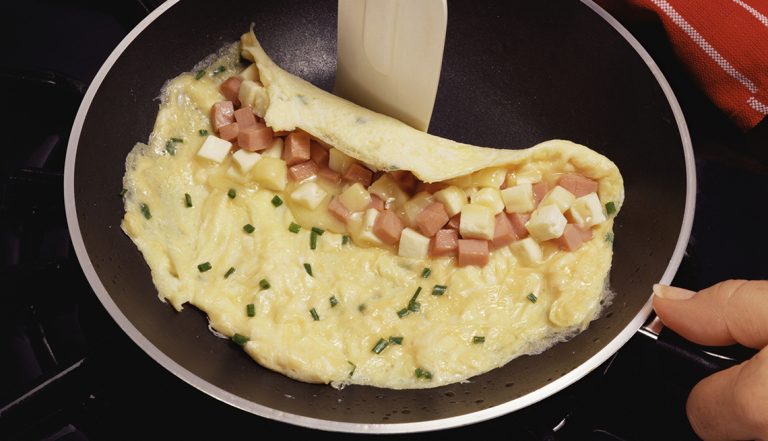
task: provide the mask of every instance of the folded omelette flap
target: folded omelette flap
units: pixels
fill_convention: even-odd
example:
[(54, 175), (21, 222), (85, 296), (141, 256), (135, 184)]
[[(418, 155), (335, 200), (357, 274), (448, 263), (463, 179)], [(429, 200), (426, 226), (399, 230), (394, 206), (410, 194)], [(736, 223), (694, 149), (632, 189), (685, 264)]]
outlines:
[(370, 110), (331, 94), (280, 68), (265, 52), (252, 30), (241, 37), (241, 49), (244, 57), (253, 60), (258, 68), (260, 79), (267, 91), (269, 103), (264, 119), (276, 131), (289, 131), (299, 129), (353, 157), (377, 169), (386, 170), (408, 170), (425, 182), (436, 182), (470, 174), (488, 167), (522, 164), (536, 157), (561, 157), (590, 178), (598, 180), (611, 176), (621, 179), (617, 167), (607, 158), (581, 145), (562, 141), (548, 141), (526, 150), (509, 150), (479, 147), (460, 143), (419, 131), (393, 118)]

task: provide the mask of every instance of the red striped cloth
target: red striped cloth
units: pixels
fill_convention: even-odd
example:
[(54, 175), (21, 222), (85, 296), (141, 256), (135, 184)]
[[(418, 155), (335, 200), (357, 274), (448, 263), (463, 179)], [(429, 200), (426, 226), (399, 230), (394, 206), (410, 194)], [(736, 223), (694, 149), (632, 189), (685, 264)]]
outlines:
[(661, 21), (677, 54), (688, 67), (700, 85), (716, 105), (726, 113), (743, 130), (750, 130), (768, 115), (768, 0), (625, 0), (628, 5), (653, 12)]

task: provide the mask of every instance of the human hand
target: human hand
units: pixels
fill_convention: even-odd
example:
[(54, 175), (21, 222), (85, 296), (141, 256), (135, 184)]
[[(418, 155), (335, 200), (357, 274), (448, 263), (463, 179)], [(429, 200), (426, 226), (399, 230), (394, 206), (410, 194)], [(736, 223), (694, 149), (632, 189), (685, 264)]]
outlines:
[(768, 440), (768, 281), (729, 280), (697, 292), (660, 285), (654, 285), (653, 305), (657, 314), (665, 325), (683, 337), (698, 344), (713, 346), (739, 344), (760, 350), (752, 359), (707, 377), (695, 386), (688, 397), (686, 412), (694, 430), (703, 440)]

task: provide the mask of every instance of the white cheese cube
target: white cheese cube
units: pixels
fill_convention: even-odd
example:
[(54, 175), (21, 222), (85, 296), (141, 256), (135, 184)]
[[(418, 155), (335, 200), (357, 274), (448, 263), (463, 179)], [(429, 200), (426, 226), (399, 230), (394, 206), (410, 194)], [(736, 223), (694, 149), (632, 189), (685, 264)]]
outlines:
[(405, 203), (403, 208), (406, 220), (409, 226), (414, 226), (416, 218), (421, 211), (428, 205), (434, 201), (432, 195), (426, 192), (419, 192), (411, 199)]
[(511, 248), (514, 254), (525, 262), (533, 264), (543, 261), (543, 252), (540, 245), (532, 237), (528, 237), (522, 240), (517, 241), (510, 245)]
[(596, 193), (592, 192), (575, 200), (569, 210), (569, 216), (575, 224), (584, 229), (586, 229), (598, 224), (604, 222), (607, 218), (600, 200)]
[(370, 245), (380, 245), (384, 243), (373, 233), (373, 227), (380, 212), (374, 208), (370, 208), (365, 211), (360, 228), (358, 239)]
[(238, 97), (242, 106), (250, 106), (253, 110), (254, 113), (260, 117), (264, 116), (269, 105), (269, 98), (266, 89), (260, 84), (253, 81), (247, 80), (242, 82), (239, 90)]
[(402, 232), (399, 243), (398, 251), (398, 255), (402, 257), (417, 258), (426, 258), (429, 250), (430, 239), (422, 235), (410, 228), (405, 228)]
[(542, 175), (540, 171), (535, 169), (524, 169), (518, 171), (514, 173), (509, 173), (507, 176), (507, 186), (511, 186), (523, 184), (532, 184), (540, 182), (542, 179)]
[(530, 219), (525, 225), (531, 236), (540, 242), (560, 237), (563, 233), (567, 222), (567, 220), (556, 205), (540, 205), (532, 214)]
[(245, 69), (238, 75), (241, 80), (245, 80), (249, 81), (260, 82), (260, 78), (258, 69), (255, 63), (249, 66)]
[(371, 197), (368, 191), (359, 183), (355, 183), (347, 188), (346, 190), (339, 195), (339, 198), (346, 208), (353, 212), (366, 210), (371, 201)]
[(276, 137), (273, 142), (272, 146), (266, 150), (262, 151), (262, 156), (264, 157), (280, 159), (282, 158), (283, 144), (283, 138)]
[(347, 170), (356, 160), (346, 155), (337, 149), (331, 148), (329, 151), (329, 168), (343, 175)]
[(487, 187), (500, 188), (504, 182), (507, 172), (505, 168), (489, 168), (476, 172), (472, 176), (473, 185), (479, 187)]
[(400, 187), (396, 181), (388, 174), (384, 174), (371, 185), (368, 189), (370, 193), (375, 195), (384, 200), (387, 207), (391, 206), (398, 207), (398, 208), (407, 202), (408, 196)]
[(465, 191), (455, 186), (450, 186), (435, 193), (434, 198), (443, 204), (448, 215), (451, 217), (461, 212), (462, 207), (467, 204), (467, 196)]
[(261, 154), (240, 149), (233, 154), (233, 159), (238, 165), (240, 169), (243, 173), (248, 173), (255, 165), (261, 158)]
[(302, 184), (291, 193), (291, 199), (303, 206), (310, 209), (314, 209), (318, 207), (323, 200), (327, 195), (329, 194), (313, 181), (309, 181)]
[(462, 207), (460, 223), (460, 233), (463, 238), (467, 239), (471, 238), (478, 239), (492, 240), (494, 235), (495, 225), (495, 218), (493, 210), (487, 206), (470, 203)]
[(500, 190), (497, 188), (485, 187), (480, 189), (472, 195), (470, 202), (473, 204), (483, 205), (492, 209), (495, 215), (503, 211), (505, 207)]
[(574, 201), (576, 197), (572, 193), (560, 186), (556, 186), (541, 200), (540, 205), (556, 205), (562, 213), (569, 209), (571, 205)]
[(284, 190), (287, 184), (287, 167), (285, 162), (279, 159), (267, 157), (263, 156), (256, 164), (251, 171), (250, 175), (257, 183), (270, 190), (276, 191), (280, 191)]
[(209, 134), (196, 154), (198, 156), (205, 159), (211, 160), (220, 164), (225, 159), (232, 146), (230, 142)]
[(505, 206), (507, 212), (512, 213), (526, 213), (531, 211), (535, 208), (533, 196), (532, 184), (528, 183), (524, 183), (503, 189), (501, 193)]

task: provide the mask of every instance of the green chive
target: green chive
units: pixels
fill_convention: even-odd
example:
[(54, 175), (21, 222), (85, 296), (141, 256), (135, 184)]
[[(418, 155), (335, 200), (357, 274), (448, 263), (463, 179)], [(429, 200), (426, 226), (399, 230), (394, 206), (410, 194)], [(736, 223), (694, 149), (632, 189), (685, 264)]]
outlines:
[(445, 293), (447, 289), (447, 285), (435, 285), (432, 290), (431, 294), (437, 296), (441, 296)]
[(397, 312), (398, 317), (401, 318), (402, 318), (408, 315), (410, 312), (407, 308), (403, 308)]
[(224, 278), (227, 278), (235, 272), (235, 268), (234, 267), (230, 267), (224, 275)]
[(323, 229), (316, 227), (312, 227), (311, 231), (318, 235), (318, 236), (323, 235), (324, 231)]
[(403, 340), (403, 337), (401, 336), (391, 336), (388, 338), (388, 342), (391, 344), (401, 345)]
[(232, 188), (230, 188), (227, 193), (227, 195), (230, 199), (234, 199), (236, 196), (236, 190)]
[(197, 72), (195, 76), (195, 80), (200, 80), (205, 74), (205, 70), (201, 70)]
[(208, 271), (212, 269), (212, 264), (211, 266), (210, 262), (206, 262), (199, 264), (197, 267), (200, 273), (201, 272), (202, 273)]
[(338, 301), (335, 296), (331, 296), (329, 299), (330, 305), (332, 308), (338, 305)]
[(283, 204), (283, 202), (281, 198), (279, 196), (275, 195), (272, 199), (271, 202), (274, 207), (278, 207)]
[(424, 278), (429, 278), (431, 273), (431, 269), (427, 267), (426, 267), (422, 270), (421, 277)]
[(314, 277), (313, 274), (311, 264), (307, 263), (304, 263), (303, 265), (305, 270), (309, 276)]
[(301, 227), (297, 224), (293, 222), (292, 221), (288, 228), (288, 230), (292, 233), (297, 233), (299, 232)]
[(218, 67), (213, 71), (213, 75), (217, 75), (224, 72), (226, 69), (223, 65)]
[(606, 211), (608, 215), (612, 214), (616, 212), (616, 207), (614, 202), (612, 201), (610, 201), (605, 204)]
[(208, 130), (204, 129), (200, 129), (198, 132), (200, 136), (208, 136), (209, 134)]
[(270, 289), (271, 285), (266, 279), (262, 279), (259, 281), (259, 285), (262, 290)]
[(416, 300), (420, 293), (422, 289), (421, 287), (418, 287), (416, 291), (412, 297), (409, 301), (407, 308), (409, 311), (414, 312), (418, 312), (420, 309), (420, 303), (416, 301)]
[(538, 298), (537, 297), (537, 296), (532, 293), (530, 293), (527, 295), (527, 299), (532, 303), (536, 303)]
[(351, 240), (349, 236), (347, 235), (343, 235), (342, 238), (342, 245), (346, 245), (350, 243)]
[(347, 361), (347, 362), (351, 367), (351, 369), (348, 375), (348, 376), (350, 379), (353, 375), (356, 369), (356, 365), (350, 361)]
[(366, 310), (367, 306), (363, 303), (359, 305), (358, 306), (358, 310), (361, 314), (362, 313)]
[(141, 205), (140, 203), (140, 209), (144, 217), (148, 220), (152, 218), (152, 216), (149, 208), (147, 204), (142, 203)]
[(185, 193), (185, 206), (188, 207), (193, 207), (192, 198), (191, 200), (191, 195), (187, 193)]
[(234, 343), (238, 345), (242, 346), (248, 342), (249, 338), (237, 333), (235, 333), (231, 338)]
[(320, 319), (318, 314), (315, 308), (311, 308), (310, 311), (309, 311), (314, 321), (319, 321)]
[(415, 369), (415, 376), (420, 379), (424, 379), (431, 380), (432, 378), (432, 373), (419, 367)]
[(126, 188), (122, 188), (122, 189), (119, 194), (120, 197), (122, 197), (126, 194), (128, 190)]
[(314, 230), (314, 227), (310, 234), (310, 248), (311, 250), (315, 250), (317, 247), (317, 239), (318, 235), (317, 234)]
[(372, 352), (376, 354), (380, 354), (389, 344), (390, 343), (386, 340), (382, 338), (380, 338), (376, 344), (372, 349)]
[(255, 305), (252, 303), (246, 305), (246, 312), (248, 317), (255, 317)]
[(173, 137), (169, 139), (174, 143), (184, 143), (184, 139), (182, 138)]
[(605, 236), (605, 241), (609, 243), (613, 243), (614, 239), (614, 236), (613, 232), (608, 232)]
[(254, 226), (250, 224), (247, 224), (243, 226), (243, 230), (247, 233), (250, 234), (254, 232), (255, 231), (255, 227)]
[(171, 156), (175, 155), (176, 151), (176, 149), (174, 143), (170, 141), (168, 141), (167, 143), (166, 141), (165, 149)]
[(473, 338), (472, 340), (473, 344), (480, 344), (485, 342), (485, 337), (483, 336), (473, 336)]

